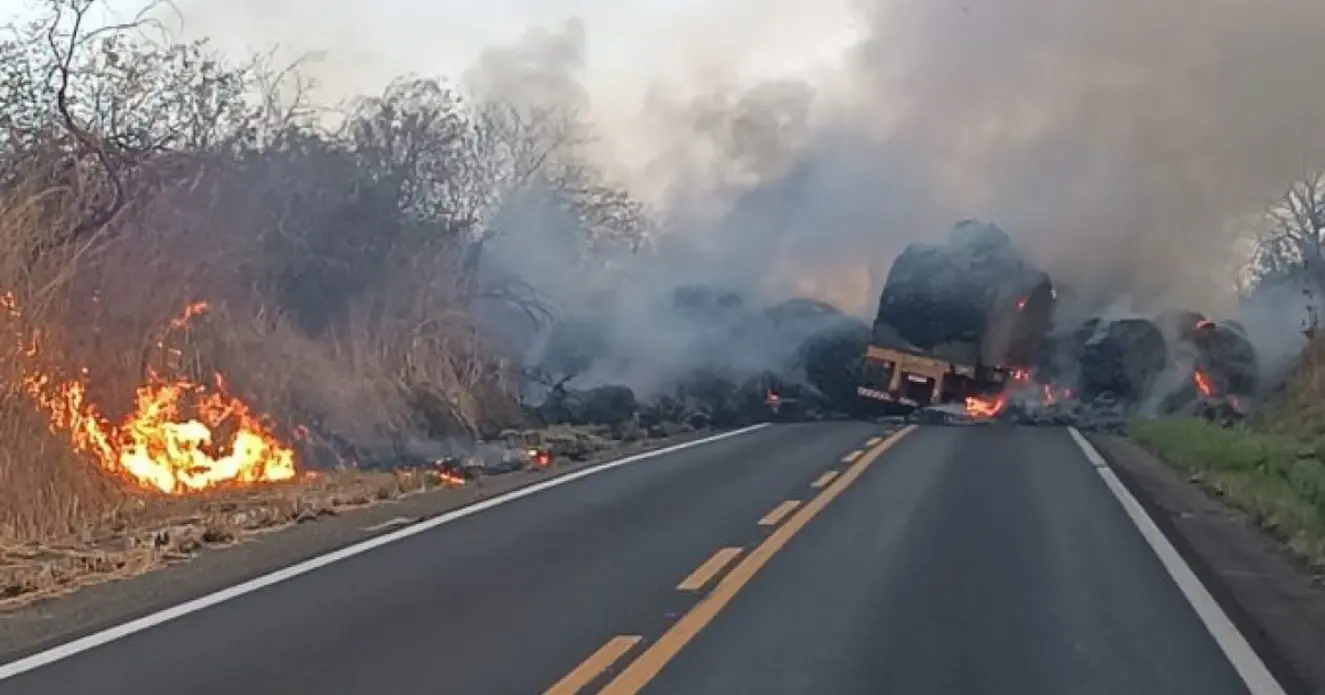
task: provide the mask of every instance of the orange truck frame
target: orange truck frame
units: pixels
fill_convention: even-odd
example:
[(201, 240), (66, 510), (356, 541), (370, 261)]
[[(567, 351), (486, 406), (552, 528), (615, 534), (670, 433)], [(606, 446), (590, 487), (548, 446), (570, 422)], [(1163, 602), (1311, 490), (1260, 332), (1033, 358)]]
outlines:
[(962, 402), (968, 396), (999, 390), (1006, 381), (1008, 372), (1002, 368), (953, 363), (931, 355), (876, 345), (869, 345), (864, 356), (864, 380), (857, 388), (858, 396), (882, 404), (893, 404), (912, 408), (950, 402)]

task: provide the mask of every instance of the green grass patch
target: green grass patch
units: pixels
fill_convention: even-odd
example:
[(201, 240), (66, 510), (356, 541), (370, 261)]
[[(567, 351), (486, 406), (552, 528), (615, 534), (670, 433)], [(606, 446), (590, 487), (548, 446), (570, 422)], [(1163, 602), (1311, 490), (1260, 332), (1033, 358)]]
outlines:
[(1134, 422), (1130, 428), (1133, 438), (1154, 455), (1213, 489), (1231, 504), (1251, 514), (1262, 527), (1277, 536), (1316, 567), (1325, 567), (1325, 437), (1299, 436), (1237, 428), (1224, 428), (1199, 419), (1174, 419)]

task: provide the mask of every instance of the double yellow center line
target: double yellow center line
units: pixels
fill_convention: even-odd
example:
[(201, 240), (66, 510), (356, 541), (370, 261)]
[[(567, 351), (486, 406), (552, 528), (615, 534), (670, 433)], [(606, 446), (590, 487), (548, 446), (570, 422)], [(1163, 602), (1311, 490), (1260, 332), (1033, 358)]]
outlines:
[[(761, 525), (774, 526), (790, 515), (789, 519), (771, 532), (767, 538), (738, 564), (697, 604), (604, 687), (598, 695), (634, 695), (652, 680), (732, 599), (779, 550), (812, 519), (857, 479), (886, 450), (914, 430), (916, 426), (908, 426), (887, 438), (870, 440), (868, 452), (855, 452), (846, 459), (852, 464), (842, 473), (822, 476), (813, 486), (823, 490), (802, 507), (796, 502), (782, 503), (761, 520)], [(577, 689), (586, 685), (636, 644), (640, 638), (632, 636), (613, 638), (557, 686), (574, 684)], [(739, 548), (723, 548), (677, 587), (683, 590), (698, 590), (740, 554)], [(554, 689), (547, 693), (572, 693), (578, 690)]]

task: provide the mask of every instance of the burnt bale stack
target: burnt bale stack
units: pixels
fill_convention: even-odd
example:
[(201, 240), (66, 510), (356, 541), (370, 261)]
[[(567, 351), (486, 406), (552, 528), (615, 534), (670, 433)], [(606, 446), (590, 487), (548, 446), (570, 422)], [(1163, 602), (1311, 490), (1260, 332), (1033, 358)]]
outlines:
[(1024, 258), (1004, 231), (995, 225), (969, 219), (957, 225), (944, 245), (914, 244), (907, 247), (893, 263), (883, 289), (873, 328), (873, 342), (879, 345), (927, 352), (953, 361), (1008, 365), (1029, 363), (1031, 352), (1040, 345), (1053, 310), (1053, 290), (1049, 277)]
[(1201, 323), (1191, 339), (1199, 351), (1198, 366), (1210, 381), (1214, 395), (1222, 397), (1248, 397), (1256, 393), (1259, 377), (1257, 356), (1254, 348), (1240, 324), (1233, 322), (1217, 323), (1206, 321)]
[(772, 328), (772, 340), (792, 349), (784, 373), (809, 388), (808, 392), (800, 395), (806, 406), (826, 411), (847, 412), (857, 405), (856, 391), (863, 365), (863, 355), (869, 340), (869, 328), (864, 322), (844, 314), (826, 303), (808, 299), (794, 299), (771, 308), (765, 314)]
[(1104, 321), (1096, 318), (1086, 322), (1075, 331), (1072, 342), (1078, 370), (1078, 391), (1080, 399), (1088, 402), (1103, 399), (1134, 403), (1144, 400), (1167, 363), (1167, 345), (1162, 333), (1155, 323), (1146, 318), (1129, 318)]
[(605, 385), (587, 389), (576, 389), (558, 388), (536, 412), (540, 420), (547, 424), (589, 425), (595, 424), (617, 425), (633, 420), (640, 407), (633, 390), (623, 385)]

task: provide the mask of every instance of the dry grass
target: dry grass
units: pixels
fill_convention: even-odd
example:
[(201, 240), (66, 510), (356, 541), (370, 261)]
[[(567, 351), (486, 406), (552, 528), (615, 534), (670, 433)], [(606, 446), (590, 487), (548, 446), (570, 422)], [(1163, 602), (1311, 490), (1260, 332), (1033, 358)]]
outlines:
[(1258, 429), (1279, 433), (1300, 435), (1304, 437), (1325, 436), (1325, 337), (1318, 337), (1309, 343), (1296, 369), (1291, 373), (1283, 391), (1276, 396), (1255, 424)]
[(0, 542), (29, 541), (73, 534), (127, 499), (128, 492), (121, 483), (104, 475), (89, 462), (73, 456), (64, 442), (58, 441), (47, 432), (45, 422), (28, 404), (12, 396), (0, 407), (0, 489)]
[(296, 483), (271, 485), (252, 489), (215, 491), (200, 495), (172, 498), (148, 495), (122, 496), (113, 505), (107, 501), (94, 523), (82, 517), (71, 534), (23, 543), (11, 542), (0, 544), (0, 611), (67, 593), (88, 585), (130, 577), (175, 562), (187, 560), (204, 548), (224, 547), (256, 534), (378, 503), (395, 500), (445, 484), (434, 472), (427, 470), (404, 471), (371, 473), (341, 471), (310, 477)]

